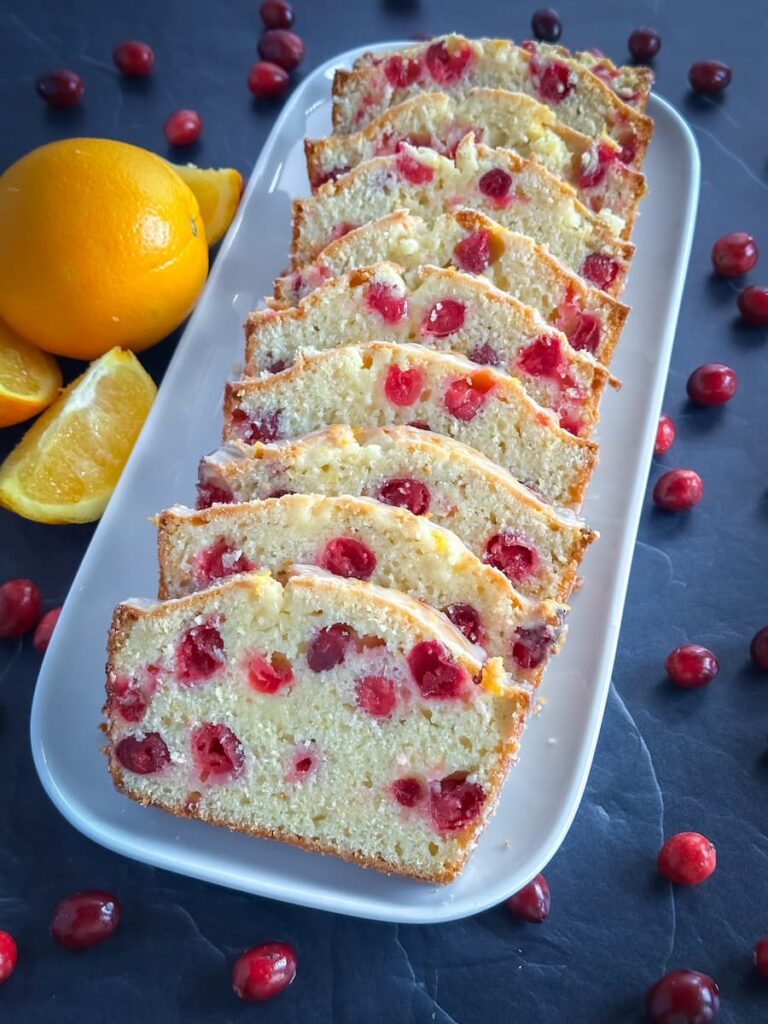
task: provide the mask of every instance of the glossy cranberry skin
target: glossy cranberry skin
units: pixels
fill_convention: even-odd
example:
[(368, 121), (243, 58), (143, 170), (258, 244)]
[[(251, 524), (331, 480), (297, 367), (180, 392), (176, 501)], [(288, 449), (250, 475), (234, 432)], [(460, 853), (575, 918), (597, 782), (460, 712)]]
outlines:
[(265, 33), (259, 43), (258, 51), (263, 60), (276, 64), (289, 72), (298, 67), (304, 59), (305, 51), (303, 42), (296, 34), (282, 29), (271, 29)]
[(112, 936), (118, 927), (121, 911), (119, 901), (110, 893), (96, 890), (75, 893), (61, 901), (54, 914), (50, 928), (53, 938), (61, 945), (70, 950), (83, 950), (99, 944)]
[(707, 363), (697, 368), (690, 376), (687, 383), (687, 391), (690, 398), (696, 404), (709, 407), (722, 405), (728, 402), (735, 396), (739, 385), (738, 378), (734, 370), (726, 365), (717, 363)]
[(666, 453), (673, 445), (676, 435), (676, 430), (673, 420), (666, 414), (662, 414), (659, 419), (655, 444), (654, 451), (657, 456)]
[(768, 327), (768, 288), (752, 285), (744, 289), (740, 294), (737, 301), (739, 311), (744, 321), (751, 326)]
[(45, 614), (36, 627), (33, 638), (33, 646), (41, 653), (45, 653), (49, 645), (53, 633), (61, 613), (62, 608), (57, 608), (52, 610)]
[(665, 662), (665, 667), (671, 681), (680, 688), (689, 689), (699, 688), (707, 685), (717, 676), (719, 669), (719, 662), (714, 653), (702, 645), (694, 644), (688, 644), (676, 648), (668, 656)]
[(720, 1004), (718, 987), (715, 981), (709, 976), (696, 971), (684, 970), (676, 970), (666, 974), (659, 979), (646, 994), (646, 1011), (650, 1024), (716, 1024)]
[(714, 872), (717, 860), (715, 847), (707, 837), (695, 832), (684, 832), (672, 836), (665, 842), (658, 856), (658, 869), (660, 874), (669, 881), (681, 885), (693, 885), (702, 883)]
[(169, 144), (180, 147), (190, 145), (198, 140), (203, 130), (203, 120), (196, 111), (186, 109), (175, 112), (168, 117), (164, 126), (164, 133)]
[(647, 63), (654, 59), (661, 49), (661, 37), (655, 30), (648, 28), (641, 28), (632, 32), (628, 40), (628, 48), (634, 60)]
[(250, 949), (241, 955), (235, 963), (232, 974), (233, 989), (242, 1000), (254, 1002), (263, 1002), (271, 999), (283, 992), (295, 980), (297, 969), (297, 961), (294, 949), (288, 943), (270, 942)]
[(550, 916), (551, 906), (551, 895), (549, 886), (543, 874), (538, 874), (530, 883), (507, 900), (506, 906), (515, 916), (530, 923), (537, 924), (543, 923)]
[(276, 64), (266, 61), (262, 61), (252, 66), (248, 75), (247, 83), (250, 91), (256, 99), (274, 99), (282, 97), (288, 90), (290, 83), (288, 72)]
[[(755, 967), (758, 973), (764, 978), (768, 979), (768, 935), (758, 941), (755, 947), (754, 954)], [(2, 974), (0, 968), (0, 980), (2, 980)]]
[(0, 639), (20, 637), (33, 629), (39, 619), (41, 607), (41, 599), (39, 589), (30, 579), (15, 579), (7, 582), (0, 586)]
[(711, 257), (714, 272), (720, 276), (729, 278), (742, 276), (752, 270), (758, 261), (759, 254), (754, 237), (745, 232), (733, 232), (718, 239), (713, 246)]
[(656, 483), (653, 492), (653, 499), (656, 505), (662, 510), (672, 512), (686, 511), (694, 507), (703, 499), (703, 483), (700, 477), (695, 471), (688, 469), (675, 469), (663, 474)]
[(0, 930), (0, 985), (4, 984), (11, 976), (15, 969), (18, 957), (18, 952), (16, 942), (8, 932)]
[(759, 630), (754, 636), (750, 645), (750, 655), (753, 662), (758, 668), (768, 671), (768, 625)]
[(264, 24), (267, 29), (287, 29), (291, 28), (295, 20), (294, 10), (291, 4), (283, 0), (267, 0), (260, 6), (260, 14)]
[(39, 77), (36, 82), (36, 90), (39, 96), (51, 106), (58, 109), (71, 108), (79, 103), (84, 93), (84, 83), (79, 75), (69, 69), (56, 69)]
[(113, 53), (113, 60), (120, 72), (127, 77), (142, 77), (150, 74), (154, 68), (155, 60), (155, 55), (153, 50), (147, 43), (139, 41), (126, 41), (117, 46)]
[(717, 94), (723, 91), (730, 83), (732, 79), (732, 73), (730, 67), (719, 61), (701, 61), (693, 64), (689, 70), (689, 83), (695, 92), (705, 94)]
[(537, 10), (532, 16), (531, 25), (534, 37), (538, 40), (550, 43), (555, 43), (560, 38), (562, 30), (562, 25), (558, 13), (551, 8)]

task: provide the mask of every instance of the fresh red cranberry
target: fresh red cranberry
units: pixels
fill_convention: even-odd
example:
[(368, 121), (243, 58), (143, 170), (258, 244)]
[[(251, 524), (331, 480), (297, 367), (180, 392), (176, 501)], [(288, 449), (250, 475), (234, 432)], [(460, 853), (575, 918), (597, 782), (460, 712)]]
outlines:
[(476, 346), (467, 353), (467, 358), (476, 363), (487, 366), (498, 367), (501, 362), (501, 358), (498, 352), (491, 344), (486, 342), (480, 345)]
[(431, 499), (429, 488), (421, 481), (411, 478), (391, 478), (382, 483), (376, 491), (376, 498), (380, 501), (389, 505), (406, 508), (415, 515), (423, 515), (429, 510)]
[(544, 67), (537, 75), (536, 87), (541, 98), (546, 102), (557, 105), (569, 96), (574, 87), (568, 67), (562, 63), (553, 62)]
[(454, 250), (454, 259), (459, 269), (467, 273), (478, 275), (483, 273), (491, 263), (491, 256), (490, 233), (486, 230), (479, 230), (467, 236), (457, 244)]
[(594, 313), (584, 312), (577, 315), (576, 325), (567, 335), (571, 345), (575, 350), (586, 351), (595, 354), (598, 350), (601, 338), (601, 326), (599, 318)]
[[(757, 972), (764, 978), (768, 979), (768, 935), (757, 942), (754, 952), (754, 961)], [(2, 961), (0, 952), (0, 983), (2, 980)]]
[(532, 627), (518, 627), (512, 647), (512, 657), (519, 666), (524, 669), (536, 669), (544, 662), (555, 638), (552, 628), (543, 624)]
[(531, 23), (533, 35), (537, 40), (551, 43), (555, 43), (560, 38), (562, 30), (562, 25), (558, 13), (550, 8), (536, 10), (532, 17)]
[(290, 29), (294, 23), (295, 17), (293, 6), (285, 0), (265, 0), (260, 7), (260, 14), (264, 24), (267, 29)]
[(198, 485), (198, 491), (196, 507), (199, 509), (209, 508), (214, 504), (220, 503), (225, 504), (234, 503), (236, 499), (234, 494), (227, 486), (208, 482), (200, 482)]
[(335, 623), (330, 626), (322, 628), (310, 641), (307, 652), (307, 662), (310, 668), (316, 672), (326, 671), (343, 663), (355, 637), (354, 630), (349, 626), (343, 623)]
[(276, 64), (289, 72), (298, 67), (304, 59), (305, 51), (303, 41), (294, 33), (281, 29), (269, 29), (262, 37), (258, 46), (258, 51), (263, 60)]
[(764, 670), (768, 670), (768, 625), (757, 632), (752, 639), (750, 646), (750, 655), (753, 662), (757, 667)]
[(33, 637), (33, 646), (41, 653), (45, 653), (48, 647), (55, 628), (62, 610), (61, 608), (57, 608), (50, 611), (44, 615), (38, 624)]
[(76, 893), (62, 900), (55, 910), (50, 928), (53, 938), (61, 945), (70, 950), (82, 950), (98, 945), (113, 935), (119, 924), (121, 913), (120, 902), (111, 894), (105, 891), (91, 890)]
[(661, 49), (662, 41), (658, 32), (649, 28), (640, 28), (632, 32), (628, 41), (628, 46), (630, 53), (635, 61), (647, 63), (653, 60)]
[(609, 167), (618, 157), (618, 153), (604, 142), (599, 142), (590, 148), (589, 162), (578, 178), (578, 188), (583, 189), (591, 189), (602, 183), (606, 176)]
[(717, 363), (707, 363), (697, 368), (690, 376), (687, 383), (687, 391), (690, 398), (694, 403), (703, 406), (720, 406), (731, 400), (735, 395), (738, 389), (738, 379), (734, 370), (726, 365)]
[(82, 78), (73, 71), (66, 69), (56, 69), (39, 77), (36, 82), (36, 90), (39, 96), (54, 108), (61, 109), (71, 108), (79, 103), (84, 93), (84, 84)]
[(421, 72), (421, 66), (419, 60), (409, 60), (398, 55), (394, 55), (385, 62), (384, 69), (385, 76), (389, 84), (395, 89), (408, 87), (417, 81)]
[(528, 579), (538, 571), (539, 558), (535, 549), (529, 544), (525, 542), (516, 534), (510, 531), (505, 530), (490, 537), (485, 546), (483, 560), (488, 564), (499, 570), (514, 583), (521, 583)]
[(170, 753), (162, 737), (157, 732), (147, 734), (141, 739), (134, 736), (128, 736), (119, 741), (115, 748), (115, 756), (122, 766), (133, 773), (143, 775), (154, 774), (162, 770), (170, 761)]
[(684, 832), (672, 836), (665, 842), (658, 856), (658, 870), (663, 877), (674, 883), (682, 885), (700, 884), (710, 877), (716, 866), (716, 849), (708, 838), (696, 832)]
[(500, 168), (493, 168), (481, 176), (478, 183), (478, 187), (481, 193), (496, 203), (501, 203), (509, 197), (513, 182), (512, 176), (507, 172)]
[(524, 372), (534, 377), (558, 378), (563, 358), (562, 347), (559, 338), (550, 336), (541, 336), (524, 348), (518, 356), (518, 366)]
[(456, 418), (465, 422), (471, 421), (481, 410), (485, 404), (491, 391), (495, 385), (493, 378), (483, 375), (486, 371), (481, 371), (475, 374), (452, 381), (447, 388), (444, 399), (447, 410)]
[(32, 581), (27, 579), (15, 579), (6, 582), (0, 588), (0, 638), (15, 638), (23, 635), (32, 630), (40, 618), (41, 602), (40, 591)]
[(668, 656), (665, 663), (666, 670), (671, 680), (679, 687), (688, 689), (706, 686), (715, 678), (719, 670), (719, 663), (717, 657), (707, 648), (697, 644), (687, 644), (674, 649)]
[(754, 237), (745, 232), (733, 232), (718, 239), (714, 244), (711, 255), (714, 272), (720, 276), (729, 278), (742, 276), (752, 270), (758, 261), (759, 254)]
[(730, 83), (732, 79), (732, 73), (730, 67), (719, 61), (701, 61), (693, 64), (689, 70), (689, 81), (692, 89), (698, 93), (709, 94), (717, 94), (723, 91)]
[(357, 680), (355, 685), (356, 701), (358, 707), (374, 718), (390, 718), (397, 704), (397, 691), (395, 681), (383, 676), (367, 676)]
[(240, 408), (233, 410), (231, 418), (235, 433), (247, 443), (253, 444), (259, 442), (268, 443), (279, 438), (280, 434), (280, 411), (269, 411), (269, 410), (253, 415)]
[(396, 159), (396, 164), (397, 170), (400, 176), (413, 185), (421, 185), (429, 183), (433, 180), (435, 172), (432, 168), (421, 162), (413, 156), (404, 152), (399, 154)]
[(198, 112), (190, 109), (182, 109), (171, 114), (167, 119), (164, 126), (164, 132), (169, 145), (180, 147), (191, 145), (199, 139), (203, 129), (203, 122)]
[(551, 909), (551, 895), (548, 883), (543, 874), (538, 874), (533, 880), (507, 900), (506, 906), (514, 915), (529, 923), (538, 924), (542, 923), (549, 918)]
[(404, 370), (396, 365), (391, 365), (388, 370), (384, 386), (385, 394), (389, 401), (400, 407), (408, 407), (417, 402), (424, 388), (426, 380), (426, 373), (422, 368), (416, 367)]
[(654, 452), (657, 456), (666, 453), (671, 447), (674, 442), (676, 435), (676, 430), (673, 420), (666, 414), (661, 414), (658, 424)]
[(444, 612), (453, 624), (457, 627), (467, 640), (474, 644), (482, 644), (485, 640), (485, 635), (478, 612), (473, 606), (465, 603), (455, 603), (445, 608)]
[(718, 986), (710, 976), (692, 970), (676, 970), (663, 975), (646, 993), (646, 1010), (650, 1024), (716, 1024), (720, 1003)]
[(18, 955), (17, 945), (14, 939), (8, 932), (0, 930), (0, 985), (4, 984), (11, 976), (15, 969), (17, 963)]
[(369, 309), (379, 314), (386, 323), (393, 324), (399, 323), (407, 317), (408, 304), (406, 295), (398, 296), (392, 287), (379, 282), (374, 282), (369, 286), (366, 296), (366, 304)]
[(197, 556), (195, 574), (198, 585), (203, 586), (212, 581), (225, 578), (232, 575), (252, 570), (254, 566), (243, 552), (222, 538)]
[(205, 723), (192, 731), (191, 746), (194, 760), (201, 773), (201, 779), (206, 782), (211, 775), (215, 781), (234, 778), (241, 774), (245, 764), (245, 755), (240, 740), (228, 726), (220, 723)]
[(256, 99), (274, 99), (282, 97), (288, 90), (290, 83), (289, 74), (285, 69), (274, 63), (267, 61), (260, 61), (252, 66), (248, 74), (247, 83), (249, 90)]
[(375, 555), (365, 544), (353, 538), (342, 537), (333, 539), (327, 543), (318, 560), (318, 565), (330, 572), (341, 577), (368, 580), (374, 572), (377, 562)]
[(480, 784), (467, 782), (465, 773), (456, 773), (439, 781), (431, 782), (429, 789), (430, 814), (435, 827), (442, 832), (453, 832), (461, 829), (472, 823), (480, 816), (486, 798), (483, 788)]
[(745, 288), (740, 294), (737, 302), (739, 311), (744, 321), (751, 326), (768, 327), (768, 288), (752, 285)]
[(404, 807), (411, 808), (417, 805), (424, 798), (425, 790), (423, 785), (420, 780), (412, 777), (398, 779), (394, 782), (391, 787), (392, 794), (396, 801)]
[(699, 504), (702, 499), (704, 491), (702, 478), (694, 471), (689, 469), (677, 469), (669, 471), (662, 475), (656, 483), (653, 490), (653, 499), (656, 505), (665, 511), (676, 512), (689, 510)]
[(422, 324), (422, 334), (438, 337), (445, 337), (460, 330), (464, 326), (466, 315), (466, 304), (450, 299), (446, 299), (437, 302), (426, 312)]
[(259, 654), (251, 656), (248, 662), (248, 681), (250, 686), (259, 693), (273, 694), (290, 685), (294, 679), (294, 675), (290, 662), (282, 655), (275, 653), (269, 659)]
[(427, 699), (454, 699), (462, 695), (470, 681), (469, 673), (457, 663), (448, 650), (439, 641), (422, 641), (414, 646), (407, 657), (409, 667), (423, 697)]
[(254, 1002), (263, 1002), (271, 999), (283, 992), (296, 979), (297, 963), (295, 952), (289, 944), (275, 942), (270, 942), (250, 949), (239, 957), (233, 968), (232, 981), (234, 990), (241, 999)]
[(444, 41), (433, 43), (427, 50), (425, 58), (426, 67), (434, 81), (439, 84), (453, 84), (461, 78), (473, 58), (472, 50), (468, 46), (450, 54)]
[(204, 681), (223, 669), (225, 663), (224, 642), (220, 632), (213, 623), (207, 622), (190, 628), (183, 636), (178, 646), (176, 654), (176, 670), (180, 681), (184, 686)]
[(113, 60), (119, 71), (127, 77), (142, 77), (150, 74), (154, 68), (155, 56), (153, 49), (147, 43), (139, 41), (127, 41), (118, 45), (113, 53)]
[(619, 265), (614, 259), (602, 253), (591, 253), (584, 260), (581, 270), (581, 275), (597, 287), (604, 290), (609, 289), (616, 279), (619, 273)]

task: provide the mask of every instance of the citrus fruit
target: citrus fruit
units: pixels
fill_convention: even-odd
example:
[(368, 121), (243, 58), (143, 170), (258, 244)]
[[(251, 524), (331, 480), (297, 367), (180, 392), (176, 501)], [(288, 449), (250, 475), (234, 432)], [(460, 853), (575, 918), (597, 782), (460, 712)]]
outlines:
[(45, 523), (71, 523), (92, 521), (100, 517), (115, 487), (154, 400), (156, 387), (133, 353), (114, 349), (88, 367), (84, 374), (67, 387), (56, 402), (33, 424), (16, 447), (0, 466), (0, 504), (26, 518)]
[(61, 371), (55, 358), (29, 344), (0, 322), (0, 428), (16, 424), (36, 415), (52, 403), (57, 396), (62, 385)]
[(202, 169), (192, 164), (182, 165), (171, 164), (174, 169), (190, 188), (197, 199), (204, 225), (207, 241), (210, 246), (217, 244), (224, 236), (234, 217), (239, 203), (243, 187), (242, 175), (236, 169)]
[(198, 204), (190, 189), (162, 158), (138, 147), (105, 139), (69, 139), (45, 145), (24, 156), (0, 177), (0, 317), (28, 341), (51, 353), (83, 359), (96, 358), (115, 346), (139, 351), (161, 340), (183, 321), (195, 305), (208, 273), (208, 249)]

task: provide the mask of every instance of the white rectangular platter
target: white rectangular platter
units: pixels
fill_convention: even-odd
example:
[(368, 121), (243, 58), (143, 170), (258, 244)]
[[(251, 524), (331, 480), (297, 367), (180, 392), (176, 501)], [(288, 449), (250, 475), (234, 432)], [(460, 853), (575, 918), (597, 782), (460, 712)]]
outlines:
[(606, 394), (600, 428), (601, 460), (583, 514), (602, 536), (584, 562), (584, 588), (574, 597), (567, 648), (552, 664), (544, 682), (545, 711), (531, 722), (523, 741), (521, 764), (511, 772), (496, 814), (460, 880), (445, 888), (382, 875), (337, 860), (177, 818), (133, 804), (113, 790), (106, 768), (99, 725), (104, 693), (105, 644), (113, 606), (128, 596), (156, 594), (155, 534), (146, 517), (174, 502), (193, 503), (198, 457), (219, 445), (223, 385), (242, 361), (244, 320), (286, 264), (291, 231), (291, 199), (308, 193), (301, 141), (329, 133), (331, 83), (335, 67), (348, 65), (365, 50), (361, 47), (317, 69), (296, 90), (284, 108), (258, 160), (235, 221), (220, 252), (202, 298), (179, 343), (145, 428), (76, 576), (38, 680), (32, 712), (31, 737), (37, 771), (52, 801), (76, 828), (108, 848), (153, 865), (256, 894), (347, 914), (405, 923), (433, 923), (470, 915), (502, 901), (529, 881), (556, 853), (577, 810), (592, 760), (608, 692), (632, 556), (688, 260), (699, 187), (699, 160), (693, 136), (675, 110), (655, 96), (649, 110), (657, 125), (645, 168), (650, 188), (635, 234), (637, 250), (625, 299), (635, 307), (612, 368), (625, 383), (621, 392)]

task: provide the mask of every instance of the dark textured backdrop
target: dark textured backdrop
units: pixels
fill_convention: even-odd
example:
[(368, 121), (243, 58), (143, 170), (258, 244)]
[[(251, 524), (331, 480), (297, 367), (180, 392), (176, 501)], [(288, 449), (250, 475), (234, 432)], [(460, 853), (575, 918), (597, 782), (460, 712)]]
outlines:
[[(663, 463), (696, 467), (705, 479), (706, 499), (689, 517), (659, 518), (648, 504), (638, 543), (610, 700), (586, 797), (565, 844), (547, 870), (554, 898), (551, 921), (539, 928), (517, 924), (501, 908), (466, 921), (432, 928), (365, 923), (249, 897), (134, 864), (93, 845), (73, 830), (51, 807), (35, 776), (28, 744), (28, 716), (39, 658), (29, 641), (0, 644), (0, 925), (17, 935), (20, 967), (0, 993), (0, 1019), (27, 1024), (110, 1024), (263, 1021), (291, 1024), (408, 1022), (640, 1024), (645, 987), (668, 968), (691, 967), (714, 974), (722, 986), (724, 1023), (768, 1021), (768, 985), (752, 977), (751, 946), (768, 928), (768, 742), (768, 682), (748, 667), (748, 638), (767, 621), (765, 536), (768, 523), (767, 332), (741, 329), (735, 319), (735, 286), (710, 276), (709, 249), (720, 233), (750, 229), (768, 250), (765, 46), (768, 17), (760, 0), (678, 0), (673, 4), (561, 0), (565, 44), (598, 47), (623, 60), (630, 30), (649, 23), (664, 36), (657, 68), (658, 91), (688, 115), (700, 147), (703, 171), (700, 214), (665, 403), (678, 424), (678, 441)], [(37, 144), (74, 134), (105, 135), (166, 152), (161, 126), (167, 113), (181, 106), (196, 107), (205, 119), (205, 134), (190, 159), (249, 172), (274, 118), (274, 109), (253, 106), (244, 84), (259, 35), (258, 0), (67, 0), (7, 0), (0, 9), (0, 169)], [(297, 28), (307, 43), (306, 71), (348, 47), (384, 39), (447, 31), (527, 37), (532, 4), (458, 0), (297, 0)], [(51, 528), (0, 513), (0, 578), (29, 576), (39, 582), (48, 608), (61, 603), (91, 534), (89, 527)], [(46, 933), (51, 910), (61, 896), (78, 887), (109, 887), (124, 901), (124, 923), (109, 944), (78, 957), (57, 949)], [(229, 966), (243, 947), (270, 938), (286, 939), (299, 949), (299, 977), (287, 995), (262, 1007), (241, 1006), (229, 990)], [(655, 877), (654, 857), (665, 833), (700, 829), (718, 844), (719, 870), (704, 887), (673, 891)], [(709, 644), (721, 658), (721, 674), (706, 693), (674, 693), (664, 680), (663, 661), (669, 649), (687, 640)], [(743, 380), (739, 396), (723, 411), (690, 410), (683, 392), (689, 370), (710, 358), (733, 364)], [(33, 91), (36, 75), (57, 64), (75, 68), (86, 80), (85, 102), (74, 112), (48, 112)], [(686, 69), (704, 57), (732, 62), (735, 81), (721, 102), (693, 101), (686, 88)], [(149, 83), (120, 81), (110, 51), (124, 38), (145, 38), (157, 51), (157, 71)], [(147, 355), (144, 362), (159, 380), (173, 346), (170, 341)], [(753, 279), (768, 284), (768, 252)], [(0, 451), (10, 449), (17, 431), (0, 433)]]

